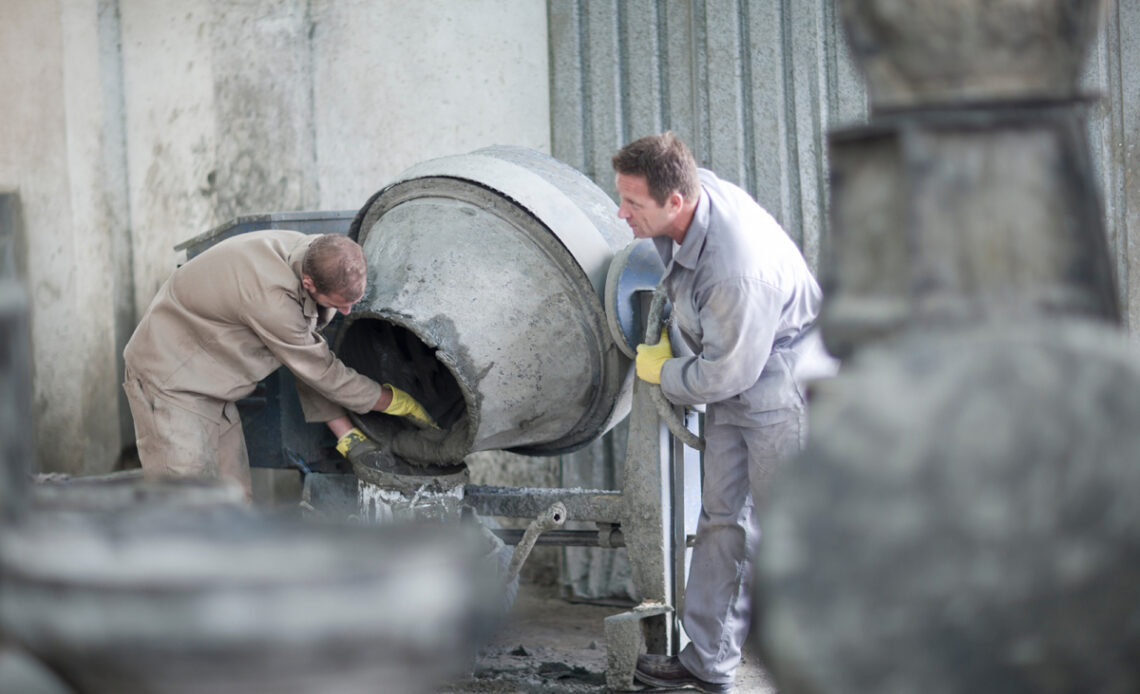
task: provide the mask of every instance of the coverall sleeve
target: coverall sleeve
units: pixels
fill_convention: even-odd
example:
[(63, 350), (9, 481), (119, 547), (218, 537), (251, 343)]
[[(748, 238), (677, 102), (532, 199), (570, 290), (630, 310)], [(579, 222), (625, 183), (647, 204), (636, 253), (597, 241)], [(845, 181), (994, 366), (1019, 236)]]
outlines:
[(295, 379), (295, 384), (303, 415), (306, 422), (328, 422), (346, 414), (346, 409), (340, 405), (326, 398), (303, 381)]
[(694, 356), (674, 358), (666, 361), (661, 373), (661, 387), (667, 398), (676, 404), (687, 405), (714, 403), (725, 400), (741, 393), (756, 383), (771, 353), (775, 334), (784, 301), (783, 294), (775, 287), (755, 278), (738, 278), (723, 281), (709, 288), (706, 296), (698, 297), (699, 318), (702, 335), (700, 353)]
[(333, 354), (325, 338), (304, 317), (295, 303), (290, 307), (291, 299), (285, 296), (277, 307), (267, 307), (258, 315), (246, 315), (247, 324), (279, 361), (314, 392), (332, 402), (354, 412), (363, 413), (370, 411), (381, 396), (382, 388), (380, 384), (348, 367)]

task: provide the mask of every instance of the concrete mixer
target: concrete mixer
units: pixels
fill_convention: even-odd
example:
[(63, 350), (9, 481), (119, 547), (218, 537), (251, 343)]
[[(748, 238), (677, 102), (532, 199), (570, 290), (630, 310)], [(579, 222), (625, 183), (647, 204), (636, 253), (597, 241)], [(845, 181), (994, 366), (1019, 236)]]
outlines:
[(363, 246), (369, 267), (368, 289), (339, 332), (334, 349), (348, 365), (378, 380), (389, 380), (421, 401), (443, 428), (452, 432), (447, 449), (424, 442), (420, 430), (407, 431), (428, 445), (415, 446), (399, 437), (404, 424), (379, 413), (356, 417), (359, 425), (378, 441), (399, 438), (408, 457), (434, 462), (458, 462), (470, 451), (497, 449), (548, 455), (574, 450), (595, 439), (628, 413), (630, 391), (629, 364), (610, 336), (602, 303), (609, 260), (633, 239), (606, 195), (577, 171), (528, 149), (498, 147), (431, 161), (410, 168), (374, 196), (358, 214), (348, 232)]
[[(289, 371), (281, 368), (239, 404), (252, 466), (300, 470), (306, 503), (315, 510), (337, 507), (358, 513), (366, 498), (388, 513), (438, 521), (473, 515), (536, 519), (529, 530), (495, 530), (501, 541), (519, 545), (510, 570), (514, 574), (534, 543), (627, 548), (639, 608), (608, 624), (611, 687), (632, 686), (632, 664), (643, 639), (655, 652), (674, 652), (679, 646), (679, 624), (673, 609), (682, 596), (687, 542), (695, 528), (699, 502), (699, 454), (677, 438), (696, 439), (676, 410), (663, 408), (676, 435), (670, 436), (647, 385), (634, 379), (631, 356), (649, 321), (662, 319), (650, 298), (664, 268), (652, 247), (634, 241), (607, 195), (579, 172), (545, 155), (518, 148), (495, 147), (417, 164), (386, 185), (358, 211), (288, 213), (239, 218), (179, 245), (190, 258), (230, 236), (267, 227), (350, 235), (363, 246), (369, 266), (368, 292), (354, 311), (325, 332), (335, 350), (352, 368), (411, 392), (443, 427), (438, 433), (411, 428), (392, 417), (357, 415), (354, 421), (387, 449), (374, 466), (353, 471), (335, 450), (326, 426), (304, 423)], [(469, 485), (464, 457), (471, 452), (502, 449), (526, 455), (561, 455), (597, 439), (628, 415), (629, 435), (620, 490), (500, 487)], [(245, 590), (280, 590), (283, 605), (295, 583), (287, 568), (232, 579), (237, 562), (222, 558), (201, 570), (213, 587), (178, 595), (186, 608)], [(37, 600), (59, 568), (35, 551), (35, 523), (16, 537), (29, 556), (8, 558), (8, 585)], [(53, 625), (9, 602), (8, 614), (44, 657), (70, 658), (85, 648), (82, 631), (66, 645), (31, 639), (37, 629)], [(66, 536), (98, 557), (115, 557), (106, 532), (73, 527)], [(77, 572), (67, 578), (84, 610), (110, 603)], [(246, 549), (234, 546), (235, 558), (258, 546), (271, 553), (281, 532), (256, 526), (248, 535), (265, 535)], [(165, 591), (166, 581), (123, 569), (114, 581)], [(140, 530), (120, 552), (162, 543), (162, 534)], [(206, 620), (194, 637), (205, 643), (215, 625)], [(560, 529), (565, 520), (595, 524), (595, 529)], [(353, 540), (344, 538), (329, 551), (351, 553)], [(305, 531), (305, 546), (320, 546), (320, 532)], [(218, 538), (214, 525), (201, 540), (207, 548)], [(378, 553), (376, 583), (386, 580)], [(105, 524), (123, 528), (116, 511)], [(449, 566), (467, 566), (471, 557), (462, 556)], [(320, 559), (303, 569), (319, 573)], [(79, 663), (75, 677), (91, 674)], [(110, 560), (99, 570), (116, 571)]]

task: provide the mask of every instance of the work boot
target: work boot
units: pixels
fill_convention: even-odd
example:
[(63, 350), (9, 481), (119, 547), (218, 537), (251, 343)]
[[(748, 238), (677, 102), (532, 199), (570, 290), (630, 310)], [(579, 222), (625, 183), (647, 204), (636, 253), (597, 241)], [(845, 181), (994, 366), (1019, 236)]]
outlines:
[(668, 656), (648, 654), (641, 654), (638, 658), (634, 676), (641, 683), (663, 690), (692, 689), (709, 694), (732, 694), (734, 688), (732, 683), (715, 683), (702, 680), (693, 675), (679, 660), (678, 656)]

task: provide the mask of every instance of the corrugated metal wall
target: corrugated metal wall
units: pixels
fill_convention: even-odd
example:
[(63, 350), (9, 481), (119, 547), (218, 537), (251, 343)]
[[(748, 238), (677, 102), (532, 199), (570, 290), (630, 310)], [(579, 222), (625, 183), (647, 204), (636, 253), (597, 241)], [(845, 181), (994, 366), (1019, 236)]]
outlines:
[[(866, 90), (850, 61), (832, 0), (549, 0), (553, 156), (585, 172), (606, 191), (615, 195), (610, 156), (627, 141), (671, 128), (692, 147), (699, 164), (746, 188), (800, 245), (812, 268), (818, 269), (820, 239), (827, 224), (827, 131), (867, 118)], [(1104, 199), (1107, 235), (1114, 251), (1126, 322), (1134, 333), (1140, 330), (1140, 281), (1131, 284), (1130, 277), (1140, 277), (1139, 254), (1131, 248), (1140, 231), (1140, 0), (1107, 0), (1105, 22), (1089, 60), (1085, 82), (1091, 93), (1103, 97), (1089, 108), (1090, 143)], [(564, 486), (611, 487), (620, 481), (620, 448), (608, 439), (562, 461)], [(621, 581), (624, 569), (594, 552), (567, 551), (567, 576), (575, 587), (592, 590), (602, 584), (597, 571)]]
[(1140, 334), (1140, 245), (1140, 0), (1107, 0), (1105, 21), (1090, 53), (1083, 83), (1093, 101), (1089, 109), (1090, 146), (1104, 205), (1106, 230), (1109, 246), (1113, 250), (1125, 324), (1133, 335)]
[(817, 262), (819, 238), (826, 216), (826, 130), (842, 123), (864, 119), (866, 104), (863, 88), (848, 59), (831, 0), (550, 0), (549, 11), (552, 70), (553, 155), (581, 169), (612, 194), (614, 181), (609, 157), (624, 144), (641, 136), (672, 129), (690, 145), (699, 163), (750, 191), (803, 247), (813, 268)]

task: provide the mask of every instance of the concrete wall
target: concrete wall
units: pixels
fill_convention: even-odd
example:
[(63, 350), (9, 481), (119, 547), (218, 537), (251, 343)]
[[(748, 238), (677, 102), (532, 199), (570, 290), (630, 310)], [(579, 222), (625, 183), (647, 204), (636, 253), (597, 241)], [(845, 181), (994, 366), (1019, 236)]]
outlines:
[(122, 336), (117, 320), (125, 304), (124, 283), (129, 277), (121, 257), (126, 215), (121, 139), (122, 121), (114, 74), (105, 74), (105, 40), (102, 8), (95, 1), (39, 2), (21, 0), (5, 3), (0, 11), (0, 50), (5, 68), (0, 71), (0, 89), (6, 96), (0, 110), (0, 185), (18, 193), (22, 221), (18, 229), (32, 310), (34, 413), (38, 425), (35, 434), (41, 467), (60, 471), (106, 470), (118, 459), (123, 428), (118, 407), (120, 400), (117, 342)]
[(32, 298), (33, 377), (40, 469), (77, 473), (109, 471), (132, 434), (121, 396), (121, 351), (139, 315), (179, 259), (172, 246), (234, 216), (272, 211), (357, 208), (381, 185), (413, 162), (493, 144), (522, 145), (549, 152), (550, 136), (546, 7), (535, 0), (471, 0), (424, 3), (381, 0), (6, 0), (0, 7), (0, 89), (8, 97), (0, 105), (0, 186), (19, 193), (26, 279)]

